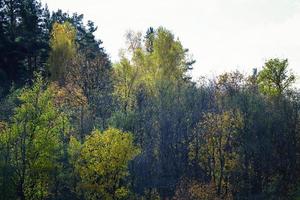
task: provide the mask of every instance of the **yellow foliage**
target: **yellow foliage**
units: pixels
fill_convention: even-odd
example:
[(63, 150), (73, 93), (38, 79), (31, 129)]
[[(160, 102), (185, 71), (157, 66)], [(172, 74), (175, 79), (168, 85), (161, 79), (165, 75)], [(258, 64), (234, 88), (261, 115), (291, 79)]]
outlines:
[(129, 133), (123, 132), (117, 129), (110, 128), (102, 133), (98, 130), (94, 130), (91, 135), (87, 136), (85, 141), (79, 149), (79, 143), (72, 137), (70, 145), (71, 149), (69, 152), (74, 154), (79, 151), (79, 156), (77, 161), (75, 167), (82, 180), (81, 187), (85, 192), (86, 197), (89, 199), (120, 199), (127, 195), (128, 195), (128, 189), (120, 183), (128, 174), (128, 163), (138, 155), (140, 151), (133, 143), (133, 136)]
[(51, 34), (50, 44), (51, 50), (48, 62), (51, 75), (51, 79), (59, 81), (61, 83), (63, 83), (66, 75), (68, 64), (75, 55), (76, 53), (76, 43), (75, 45), (76, 33), (75, 29), (70, 23), (66, 22), (62, 24), (56, 23), (54, 23)]

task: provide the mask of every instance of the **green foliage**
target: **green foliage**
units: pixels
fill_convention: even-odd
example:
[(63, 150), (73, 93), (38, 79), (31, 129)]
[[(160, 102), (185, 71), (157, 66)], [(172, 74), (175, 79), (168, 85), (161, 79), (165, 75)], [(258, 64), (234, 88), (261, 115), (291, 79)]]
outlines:
[(129, 108), (131, 108), (135, 105), (135, 101), (134, 94), (138, 84), (140, 74), (139, 69), (131, 65), (128, 59), (124, 58), (122, 58), (120, 62), (121, 63), (116, 64), (114, 71), (115, 73), (115, 82), (114, 87), (115, 85), (115, 90), (114, 92), (117, 97), (122, 105), (122, 106), (126, 112)]
[(60, 139), (65, 133), (68, 122), (65, 115), (61, 113), (54, 107), (53, 100), (53, 92), (51, 89), (47, 89), (40, 75), (38, 74), (34, 84), (31, 88), (25, 88), (22, 92), (19, 98), (22, 103), (15, 111), (12, 122), (8, 127), (1, 135), (1, 146), (6, 148), (7, 152), (3, 155), (9, 157), (4, 164), (9, 166), (13, 170), (10, 179), (15, 185), (16, 189), (16, 194), (22, 199), (39, 199), (47, 197), (49, 195), (50, 187), (53, 181), (51, 175), (52, 171), (59, 165), (58, 160), (60, 156), (60, 151), (62, 143)]
[[(155, 31), (151, 29), (143, 46), (137, 45), (138, 37), (129, 37), (129, 48), (132, 53), (132, 57), (130, 61), (124, 54), (121, 58), (120, 62), (116, 64), (114, 69), (115, 73), (115, 94), (126, 111), (133, 107), (136, 103), (135, 95), (136, 95), (140, 87), (144, 87), (148, 93), (154, 96), (158, 95), (160, 89), (166, 85), (169, 87), (174, 86), (181, 82), (187, 77), (187, 73), (191, 64), (187, 56), (187, 50), (183, 48), (180, 41), (174, 39), (174, 35), (162, 26)], [(129, 35), (135, 35), (133, 32)], [(150, 50), (146, 48), (152, 48)], [(150, 45), (151, 47), (146, 47)]]
[(98, 130), (94, 130), (91, 135), (86, 138), (80, 149), (78, 147), (78, 142), (71, 138), (70, 149), (70, 153), (79, 152), (79, 157), (75, 165), (75, 167), (80, 176), (82, 182), (80, 188), (84, 191), (86, 199), (125, 199), (129, 192), (124, 180), (128, 175), (128, 163), (137, 156), (140, 151), (133, 143), (133, 137), (131, 134), (115, 129), (110, 128), (102, 133)]
[[(93, 22), (83, 23), (83, 15), (75, 13), (71, 15), (60, 10), (51, 13), (35, 0), (0, 0), (0, 186), (0, 199), (146, 199), (284, 199), (294, 199), (299, 196), (300, 168), (300, 134), (299, 122), (300, 98), (299, 91), (291, 87), (296, 78), (288, 69), (288, 60), (272, 59), (267, 61), (261, 73), (247, 77), (238, 71), (225, 73), (214, 79), (209, 80), (204, 78), (197, 82), (190, 81), (189, 71), (195, 61), (190, 58), (188, 52), (172, 32), (162, 27), (148, 29), (144, 38), (141, 32), (129, 31), (126, 35), (127, 48), (123, 51), (119, 62), (112, 67), (107, 54), (94, 34), (97, 29)], [(36, 71), (40, 71), (47, 79), (49, 70), (52, 82), (48, 85), (39, 74), (36, 79), (32, 79)]]
[(168, 79), (172, 79), (176, 80), (184, 77), (186, 71), (187, 73), (186, 58), (186, 51), (182, 46), (180, 41), (174, 39), (174, 35), (171, 32), (164, 28), (160, 27), (157, 31), (156, 36), (153, 42), (153, 51), (152, 55), (154, 60), (154, 64), (157, 69), (153, 69), (159, 71), (160, 78)]
[(288, 59), (280, 60), (276, 58), (277, 59), (271, 59), (265, 63), (265, 65), (261, 72), (259, 73), (258, 78), (259, 87), (262, 93), (272, 96), (282, 95), (281, 94), (288, 89), (295, 80), (295, 76), (287, 70), (288, 64)]

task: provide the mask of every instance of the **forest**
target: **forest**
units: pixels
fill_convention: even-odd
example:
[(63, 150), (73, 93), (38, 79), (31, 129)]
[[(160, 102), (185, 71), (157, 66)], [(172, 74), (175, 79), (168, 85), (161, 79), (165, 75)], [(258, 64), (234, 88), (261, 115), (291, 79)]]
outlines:
[(274, 58), (267, 60), (261, 70), (253, 69), (253, 73), (249, 75), (236, 71), (230, 71), (214, 77), (202, 77), (196, 81), (191, 79), (191, 71), (196, 61), (191, 58), (190, 53), (173, 32), (164, 27), (149, 27), (144, 33), (128, 31), (125, 35), (126, 48), (122, 49), (119, 61), (113, 63), (100, 40), (95, 37), (97, 26), (91, 21), (85, 22), (82, 14), (70, 14), (61, 10), (51, 12), (37, 0), (0, 0), (0, 200), (126, 200), (266, 200), (300, 200), (300, 89), (294, 86), (297, 76), (290, 70), (288, 58)]

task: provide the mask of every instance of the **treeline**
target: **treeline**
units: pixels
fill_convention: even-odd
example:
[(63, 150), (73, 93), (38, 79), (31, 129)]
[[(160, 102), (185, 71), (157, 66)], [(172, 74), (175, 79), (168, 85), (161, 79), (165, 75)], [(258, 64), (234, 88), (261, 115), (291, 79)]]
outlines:
[(254, 70), (252, 75), (244, 75), (237, 71), (222, 74), (212, 80), (204, 77), (196, 81), (191, 81), (190, 72), (195, 61), (190, 58), (188, 51), (170, 31), (162, 27), (148, 29), (145, 34), (129, 31), (126, 35), (126, 48), (121, 51), (119, 62), (112, 64), (100, 41), (95, 38), (94, 34), (97, 29), (93, 22), (83, 23), (83, 15), (65, 13), (60, 10), (52, 13), (35, 0), (0, 0), (0, 179), (0, 199), (29, 199), (73, 199), (144, 199), (205, 200), (238, 199), (296, 199), (300, 197), (300, 92), (292, 87), (295, 77), (288, 68), (288, 60), (276, 58), (267, 60), (261, 71)]

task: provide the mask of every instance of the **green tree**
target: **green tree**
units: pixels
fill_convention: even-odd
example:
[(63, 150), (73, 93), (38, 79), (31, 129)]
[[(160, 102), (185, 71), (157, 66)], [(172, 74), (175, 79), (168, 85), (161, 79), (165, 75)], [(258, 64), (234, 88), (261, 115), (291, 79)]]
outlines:
[[(91, 135), (86, 137), (85, 141), (80, 148), (74, 137), (72, 140), (70, 152), (73, 156), (77, 151), (78, 159), (76, 162), (75, 167), (82, 181), (81, 186), (87, 199), (124, 199), (128, 194), (128, 188), (124, 183), (125, 179), (128, 175), (128, 163), (139, 154), (139, 149), (133, 143), (133, 136), (129, 133), (123, 132), (117, 129), (110, 128), (102, 133), (97, 130), (93, 131)], [(78, 155), (78, 150), (80, 151)]]
[(61, 142), (61, 138), (65, 133), (68, 122), (66, 116), (58, 111), (53, 104), (53, 95), (54, 91), (47, 89), (40, 75), (38, 75), (32, 88), (27, 88), (23, 90), (19, 98), (22, 103), (19, 107), (16, 108), (12, 121), (1, 135), (1, 148), (6, 148), (6, 160), (5, 164), (12, 169), (12, 173), (9, 179), (15, 187), (15, 194), (21, 199), (43, 199), (50, 195), (50, 190), (53, 183), (53, 178), (51, 174), (59, 165), (58, 160), (60, 156)]
[(295, 81), (295, 77), (292, 73), (288, 71), (288, 61), (287, 59), (281, 60), (277, 58), (273, 59), (271, 59), (266, 62), (265, 65), (260, 73), (259, 72), (258, 79), (259, 87), (262, 93), (267, 94), (271, 96), (275, 96), (280, 95), (289, 88), (294, 81)]
[(115, 76), (114, 93), (115, 95), (118, 99), (124, 111), (128, 111), (134, 107), (135, 101), (134, 95), (136, 91), (135, 91), (139, 82), (140, 75), (139, 70), (139, 69), (131, 65), (129, 60), (125, 58), (122, 58), (120, 62), (115, 66), (114, 71)]
[(128, 58), (124, 55), (122, 55), (120, 62), (116, 64), (114, 69), (115, 73), (115, 92), (116, 96), (125, 109), (127, 111), (135, 105), (136, 101), (135, 96), (140, 87), (144, 87), (150, 95), (157, 96), (159, 91), (164, 87), (164, 88), (173, 86), (176, 87), (178, 83), (182, 83), (184, 79), (188, 77), (187, 73), (191, 66), (194, 62), (189, 59), (187, 54), (188, 50), (184, 49), (180, 41), (174, 39), (174, 35), (169, 31), (163, 27), (159, 27), (155, 33), (153, 29), (149, 29), (147, 33), (146, 39), (142, 45), (139, 33), (129, 32), (127, 35), (127, 40), (129, 52), (132, 57)]
[(188, 52), (169, 30), (160, 27), (155, 31), (148, 32), (148, 38), (140, 44), (141, 40), (138, 34), (131, 34), (132, 36), (128, 43), (129, 47), (129, 52), (123, 54), (120, 62), (116, 64), (114, 69), (115, 79), (115, 96), (118, 101), (119, 110), (113, 114), (112, 120), (112, 124), (121, 129), (133, 132), (138, 143), (144, 151), (139, 162), (134, 162), (134, 172), (136, 175), (133, 182), (134, 187), (142, 193), (150, 191), (156, 188), (161, 198), (165, 198), (170, 197), (178, 179), (179, 179), (185, 169), (187, 154), (186, 146), (187, 133), (196, 119), (191, 119), (192, 113), (198, 111), (190, 100), (195, 98), (196, 91), (192, 83), (187, 79), (189, 70), (192, 63), (188, 57)]

